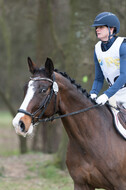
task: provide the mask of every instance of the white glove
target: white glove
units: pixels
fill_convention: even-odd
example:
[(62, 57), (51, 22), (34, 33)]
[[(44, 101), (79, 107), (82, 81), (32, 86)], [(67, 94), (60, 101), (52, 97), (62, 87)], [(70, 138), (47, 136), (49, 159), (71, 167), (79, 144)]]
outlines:
[(91, 99), (95, 100), (97, 97), (97, 95), (95, 94), (90, 94)]
[(104, 105), (107, 101), (109, 99), (107, 95), (105, 94), (100, 95), (96, 100), (96, 103), (99, 104)]

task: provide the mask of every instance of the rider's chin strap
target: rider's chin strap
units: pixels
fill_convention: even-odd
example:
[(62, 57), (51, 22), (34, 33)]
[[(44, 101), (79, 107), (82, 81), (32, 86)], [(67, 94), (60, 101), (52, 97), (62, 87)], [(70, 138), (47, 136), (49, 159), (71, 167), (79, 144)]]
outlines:
[(111, 34), (110, 27), (108, 27), (109, 32), (108, 41), (109, 42), (111, 38), (112, 36), (113, 38), (113, 34)]

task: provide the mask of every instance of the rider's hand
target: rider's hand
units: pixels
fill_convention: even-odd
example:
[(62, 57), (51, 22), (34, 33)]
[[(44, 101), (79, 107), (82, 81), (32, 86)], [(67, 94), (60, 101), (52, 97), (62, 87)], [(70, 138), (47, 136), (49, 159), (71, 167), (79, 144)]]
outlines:
[(97, 95), (95, 94), (90, 94), (91, 99), (95, 100), (97, 97)]
[(102, 105), (104, 105), (107, 101), (109, 99), (107, 95), (105, 94), (100, 95), (96, 100), (96, 103)]

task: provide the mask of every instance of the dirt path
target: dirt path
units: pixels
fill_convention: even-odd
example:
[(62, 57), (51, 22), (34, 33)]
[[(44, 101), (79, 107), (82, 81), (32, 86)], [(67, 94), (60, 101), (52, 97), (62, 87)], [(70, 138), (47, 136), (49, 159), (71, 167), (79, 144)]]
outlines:
[(24, 178), (28, 176), (29, 174), (32, 175), (33, 175), (31, 171), (29, 171), (29, 165), (36, 162), (43, 162), (47, 160), (51, 160), (52, 158), (52, 156), (51, 155), (41, 154), (37, 154), (33, 153), (35, 154), (26, 154), (18, 156), (4, 157), (0, 157), (0, 170), (1, 176), (15, 178), (19, 177), (20, 178)]

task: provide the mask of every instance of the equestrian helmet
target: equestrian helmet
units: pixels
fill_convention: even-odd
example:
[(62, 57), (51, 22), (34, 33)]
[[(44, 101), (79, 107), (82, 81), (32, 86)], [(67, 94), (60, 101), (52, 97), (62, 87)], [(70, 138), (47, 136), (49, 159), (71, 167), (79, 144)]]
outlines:
[(110, 12), (103, 12), (99, 14), (98, 14), (95, 19), (94, 21), (94, 25), (93, 23), (92, 27), (100, 26), (104, 26), (113, 27), (115, 28), (114, 33), (115, 34), (119, 33), (120, 27), (120, 22), (117, 16), (114, 14)]

